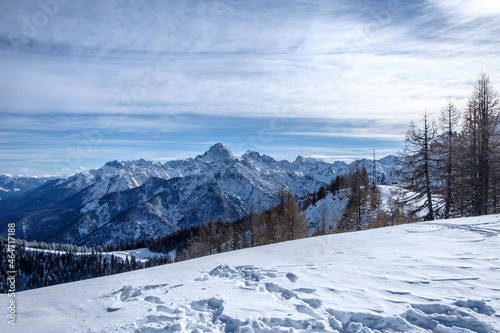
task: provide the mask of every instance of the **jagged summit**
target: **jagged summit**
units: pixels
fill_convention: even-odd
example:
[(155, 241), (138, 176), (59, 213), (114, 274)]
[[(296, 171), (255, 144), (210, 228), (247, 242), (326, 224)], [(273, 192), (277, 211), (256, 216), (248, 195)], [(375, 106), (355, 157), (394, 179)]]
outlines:
[(232, 153), (229, 149), (228, 147), (221, 143), (217, 143), (212, 146), (202, 155), (198, 155), (196, 159), (201, 159), (207, 162), (212, 163), (210, 162), (223, 161), (229, 159), (234, 159), (234, 157)]
[(242, 156), (241, 158), (244, 159), (252, 159), (257, 160), (261, 157), (260, 153), (252, 150), (247, 150)]
[(275, 159), (267, 155), (263, 154), (262, 155), (258, 152), (250, 150), (246, 150), (248, 151), (240, 158), (243, 160), (248, 161), (250, 160), (255, 162), (259, 162), (263, 163), (267, 165), (271, 165), (276, 163)]
[(105, 165), (105, 166), (112, 167), (118, 169), (124, 169), (124, 167), (123, 163), (120, 162), (116, 160), (112, 160), (114, 161), (107, 162)]
[(301, 156), (303, 155), (299, 155), (293, 163), (297, 164), (306, 163), (313, 163), (320, 162), (322, 161), (311, 157), (306, 157), (308, 158)]

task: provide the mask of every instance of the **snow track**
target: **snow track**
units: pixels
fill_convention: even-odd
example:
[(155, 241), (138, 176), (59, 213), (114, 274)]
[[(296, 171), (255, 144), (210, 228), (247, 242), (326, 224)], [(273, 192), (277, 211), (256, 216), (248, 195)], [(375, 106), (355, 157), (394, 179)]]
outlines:
[[(104, 298), (118, 299), (123, 302), (135, 301), (148, 308), (149, 315), (135, 322), (135, 333), (150, 332), (253, 332), (257, 333), (301, 331), (328, 332), (473, 332), (485, 333), (495, 331), (492, 326), (482, 321), (481, 315), (492, 316), (496, 314), (494, 309), (481, 300), (459, 300), (449, 306), (441, 304), (410, 304), (408, 310), (398, 315), (389, 316), (381, 314), (345, 311), (325, 307), (317, 290), (305, 288), (288, 289), (272, 281), (279, 280), (287, 285), (295, 283), (300, 278), (293, 273), (285, 273), (249, 266), (232, 267), (224, 264), (215, 268), (206, 275), (194, 281), (207, 281), (214, 278), (222, 279), (229, 286), (238, 286), (242, 289), (262, 294), (265, 302), (279, 302), (289, 312), (285, 318), (263, 316), (253, 319), (240, 319), (226, 313), (224, 297), (219, 298), (215, 297), (193, 301), (188, 305), (179, 307), (160, 305), (168, 302), (170, 288), (166, 285), (134, 287), (126, 286)], [(388, 294), (409, 296), (410, 292), (398, 292), (388, 290)], [(160, 292), (164, 297), (146, 296), (149, 290), (155, 290), (156, 295)], [(107, 308), (117, 312), (122, 308)], [(287, 277), (288, 283), (282, 277)]]

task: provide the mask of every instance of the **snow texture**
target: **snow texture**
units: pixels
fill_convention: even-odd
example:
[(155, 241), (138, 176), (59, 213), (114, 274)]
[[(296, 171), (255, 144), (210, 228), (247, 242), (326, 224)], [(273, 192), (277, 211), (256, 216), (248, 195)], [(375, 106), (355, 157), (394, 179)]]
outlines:
[[(3, 332), (245, 332), (500, 332), (500, 215), (480, 217), (412, 224), (353, 233), (330, 235), (241, 250), (113, 276), (21, 292), (17, 294), (17, 326), (2, 325)], [(0, 295), (0, 303), (5, 310), (9, 300), (8, 295)]]

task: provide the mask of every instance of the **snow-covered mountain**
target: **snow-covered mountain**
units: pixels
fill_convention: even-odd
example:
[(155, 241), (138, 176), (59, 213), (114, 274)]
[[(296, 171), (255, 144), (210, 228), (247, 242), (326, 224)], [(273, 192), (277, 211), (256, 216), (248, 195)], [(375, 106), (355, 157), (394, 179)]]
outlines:
[[(10, 221), (16, 222), (18, 237), (26, 239), (84, 244), (95, 244), (116, 243), (166, 235), (186, 226), (203, 224), (209, 217), (218, 220), (234, 220), (242, 217), (248, 213), (249, 204), (253, 202), (261, 209), (267, 209), (275, 203), (275, 192), (282, 186), (289, 187), (299, 198), (317, 190), (323, 185), (328, 184), (335, 176), (348, 173), (350, 166), (344, 162), (327, 163), (316, 159), (299, 157), (293, 162), (275, 160), (271, 157), (250, 150), (237, 159), (225, 145), (218, 143), (203, 154), (193, 158), (171, 161), (165, 163), (141, 160), (133, 161), (112, 161), (100, 168), (79, 173), (68, 178), (49, 181), (31, 191), (0, 201), (0, 227)], [(377, 161), (377, 174), (379, 179), (391, 180), (398, 165)], [(373, 161), (361, 162), (371, 166)], [(3, 233), (8, 228), (2, 228)]]
[(0, 200), (29, 190), (39, 186), (50, 180), (56, 179), (56, 177), (46, 176), (48, 177), (21, 176), (14, 176), (7, 174), (0, 174)]
[[(500, 264), (500, 215), (410, 224), (371, 230), (310, 238), (225, 253), (144, 270), (15, 293), (16, 326), (8, 325), (6, 316), (1, 332), (133, 332), (137, 333), (154, 332), (362, 332), (476, 332), (489, 333), (500, 332)], [(11, 298), (0, 294), (5, 314)]]

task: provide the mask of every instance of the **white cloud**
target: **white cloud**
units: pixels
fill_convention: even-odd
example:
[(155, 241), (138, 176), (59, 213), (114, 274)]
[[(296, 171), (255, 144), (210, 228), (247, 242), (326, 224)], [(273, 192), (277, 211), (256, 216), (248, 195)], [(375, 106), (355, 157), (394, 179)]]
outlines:
[(363, 131), (357, 131), (351, 128), (352, 129), (344, 129), (344, 131), (326, 132), (288, 132), (282, 133), (283, 135), (298, 136), (326, 137), (335, 138), (353, 138), (364, 139), (385, 140), (402, 141), (404, 138), (404, 133), (371, 133)]
[[(403, 3), (397, 8), (385, 8), (386, 3), (341, 1), (333, 2), (298, 0), (284, 2), (252, 1), (218, 1), (170, 2), (159, 1), (118, 3), (93, 1), (67, 3), (57, 14), (14, 54), (9, 44), (9, 33), (22, 33), (23, 16), (29, 19), (40, 9), (38, 2), (22, 1), (0, 6), (0, 111), (4, 118), (0, 130), (27, 132), (14, 138), (0, 136), (3, 143), (22, 142), (27, 146), (37, 130), (58, 132), (69, 131), (78, 136), (83, 129), (98, 128), (100, 120), (112, 118), (117, 131), (106, 132), (106, 139), (119, 140), (115, 133), (175, 133), (204, 130), (217, 137), (217, 124), (203, 122), (207, 116), (225, 118), (224, 127), (252, 117), (279, 117), (336, 120), (365, 120), (373, 123), (360, 133), (355, 126), (334, 134), (340, 138), (367, 137), (394, 141), (400, 134), (390, 130), (390, 125), (418, 121), (425, 110), (437, 113), (450, 95), (462, 106), (470, 93), (474, 79), (480, 71), (488, 72), (495, 87), (500, 85), (500, 42), (497, 37), (500, 32), (500, 8), (496, 1), (437, 1)], [(326, 140), (332, 139), (325, 131), (306, 128), (294, 128), (286, 131), (299, 136), (314, 134)], [(148, 68), (159, 68), (162, 83), (144, 92), (144, 82), (152, 82)], [(119, 100), (128, 100), (131, 107), (114, 107)], [(172, 156), (163, 152), (153, 151), (149, 156)], [(389, 12), (390, 16), (381, 21), (379, 14)], [(382, 130), (378, 121), (388, 124)], [(246, 139), (233, 138), (234, 143)], [(116, 120), (123, 111), (128, 113)]]
[(440, 9), (443, 13), (457, 17), (458, 17), (464, 20), (472, 20), (483, 17), (500, 16), (500, 3), (496, 0), (430, 0), (433, 5)]

